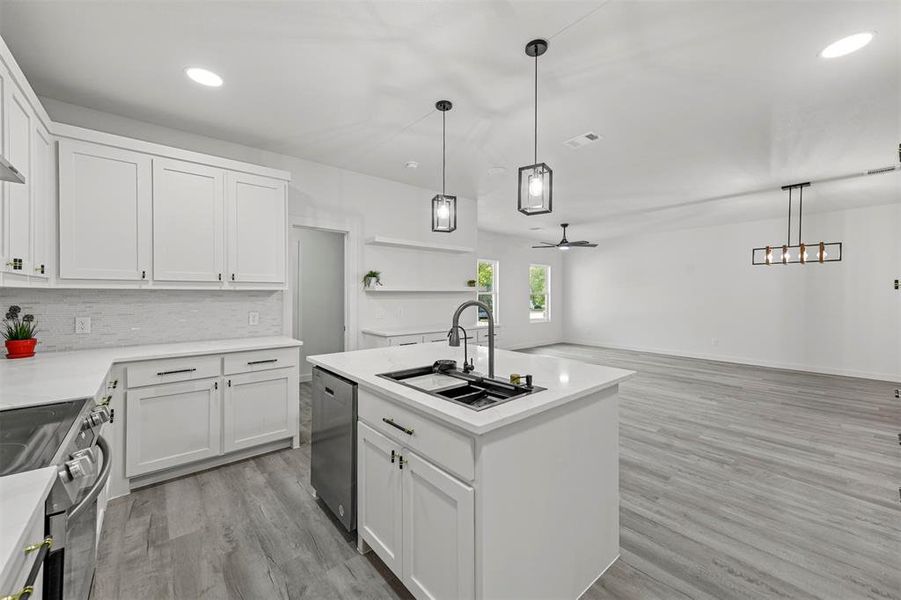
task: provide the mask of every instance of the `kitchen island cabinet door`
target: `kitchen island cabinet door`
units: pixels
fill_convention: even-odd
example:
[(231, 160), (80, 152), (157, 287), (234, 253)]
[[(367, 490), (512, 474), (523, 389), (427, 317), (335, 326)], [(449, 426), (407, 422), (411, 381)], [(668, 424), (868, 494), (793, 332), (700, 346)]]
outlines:
[(128, 390), (126, 400), (126, 476), (131, 477), (165, 469), (211, 457), (221, 454), (221, 400), (218, 379), (206, 379), (138, 388)]
[(403, 476), (403, 584), (418, 598), (433, 598), (437, 600), (466, 600), (474, 597), (475, 583), (475, 547), (474, 490), (410, 451), (405, 450)]
[(357, 467), (358, 513), (358, 530), (363, 539), (392, 571), (399, 576), (402, 572), (402, 478), (400, 446), (363, 423), (358, 421), (358, 463)]
[(224, 451), (229, 452), (295, 436), (299, 425), (299, 377), (297, 368), (291, 368), (233, 375), (226, 380), (224, 407)]

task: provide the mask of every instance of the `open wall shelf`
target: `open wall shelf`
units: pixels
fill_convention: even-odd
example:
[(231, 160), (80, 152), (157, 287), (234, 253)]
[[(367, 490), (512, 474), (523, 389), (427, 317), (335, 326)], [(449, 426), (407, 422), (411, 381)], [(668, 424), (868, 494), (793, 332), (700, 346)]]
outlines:
[(389, 247), (414, 250), (438, 252), (458, 254), (471, 253), (475, 252), (475, 248), (469, 247), (423, 242), (378, 236), (374, 236), (366, 239), (366, 245)]
[(366, 293), (381, 294), (475, 294), (476, 288), (469, 287), (449, 288), (396, 288), (380, 286), (380, 287), (363, 288)]

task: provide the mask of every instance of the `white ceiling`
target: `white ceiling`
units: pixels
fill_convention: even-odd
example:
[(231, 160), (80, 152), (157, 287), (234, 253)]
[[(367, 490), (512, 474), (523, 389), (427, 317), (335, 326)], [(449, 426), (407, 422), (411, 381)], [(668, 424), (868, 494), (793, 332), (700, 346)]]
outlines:
[[(39, 95), (430, 188), (440, 184), (440, 114), (433, 109), (434, 100), (447, 97), (455, 103), (448, 117), (448, 192), (478, 198), (481, 227), (550, 240), (559, 239), (559, 221), (575, 223), (570, 238), (603, 237), (630, 231), (782, 216), (786, 205), (780, 184), (845, 174), (895, 164), (901, 133), (901, 1), (716, 0), (712, 1), (429, 1), (137, 2), (0, 0), (0, 31)], [(555, 170), (555, 213), (537, 218), (516, 214), (516, 168), (531, 161), (532, 62), (522, 53), (526, 41), (538, 36), (550, 38), (550, 50), (540, 61), (539, 157)], [(900, 201), (901, 172), (810, 188), (805, 208), (819, 210)], [(874, 43), (853, 55), (828, 61), (816, 55), (827, 44), (850, 33), (876, 29)], [(182, 73), (186, 65), (203, 65), (224, 76), (225, 86), (214, 90), (193, 85)], [(576, 151), (561, 142), (591, 129), (604, 139)], [(507, 172), (489, 177), (488, 168), (501, 166)], [(419, 170), (405, 169), (407, 159), (420, 162)]]

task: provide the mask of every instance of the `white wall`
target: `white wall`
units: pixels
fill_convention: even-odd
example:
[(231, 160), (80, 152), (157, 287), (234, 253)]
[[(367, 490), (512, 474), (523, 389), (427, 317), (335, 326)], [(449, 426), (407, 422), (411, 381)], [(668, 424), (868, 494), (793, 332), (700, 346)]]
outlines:
[(565, 336), (567, 341), (780, 367), (894, 380), (901, 378), (901, 293), (893, 290), (892, 282), (901, 276), (901, 205), (896, 204), (805, 216), (804, 227), (806, 241), (844, 241), (844, 262), (823, 265), (751, 266), (751, 248), (780, 242), (785, 236), (785, 220), (771, 220), (662, 233), (605, 242), (593, 251), (572, 252), (565, 258)]
[[(499, 260), (499, 321), (501, 328), (497, 346), (505, 348), (520, 348), (543, 345), (562, 341), (564, 315), (566, 308), (563, 298), (565, 277), (561, 251), (532, 249), (533, 242), (519, 238), (486, 231), (479, 231), (477, 258)], [(529, 320), (529, 264), (545, 264), (551, 266), (551, 322), (534, 323)]]
[[(355, 271), (348, 279), (354, 313), (349, 320), (348, 326), (357, 330), (367, 326), (430, 325), (449, 320), (455, 305), (472, 294), (463, 297), (436, 294), (377, 296), (364, 293), (359, 282), (364, 272), (370, 269), (382, 270), (384, 285), (401, 287), (420, 286), (465, 286), (466, 280), (472, 278), (474, 254), (430, 254), (369, 246), (363, 240), (376, 235), (472, 247), (476, 245), (476, 204), (472, 199), (458, 198), (458, 230), (450, 234), (432, 233), (430, 229), (430, 199), (436, 192), (312, 162), (60, 102), (47, 98), (40, 98), (52, 119), (64, 123), (290, 171), (293, 179), (289, 187), (290, 218), (305, 224), (336, 224), (353, 230), (349, 252)], [(285, 331), (290, 333), (293, 311), (285, 310)], [(358, 332), (352, 330), (350, 348), (358, 344)]]

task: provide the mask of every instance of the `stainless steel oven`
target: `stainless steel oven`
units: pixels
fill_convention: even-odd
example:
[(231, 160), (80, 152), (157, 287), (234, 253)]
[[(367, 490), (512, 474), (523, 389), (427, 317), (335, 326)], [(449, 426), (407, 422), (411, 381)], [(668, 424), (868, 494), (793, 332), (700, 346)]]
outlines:
[(97, 499), (109, 477), (111, 458), (109, 445), (98, 433), (102, 424), (110, 419), (110, 410), (104, 406), (96, 406), (92, 398), (73, 401), (0, 411), (0, 476), (50, 466), (57, 466), (58, 474), (45, 505), (45, 532), (53, 541), (44, 561), (44, 597), (50, 600), (85, 600), (90, 593), (96, 558), (97, 516)]

